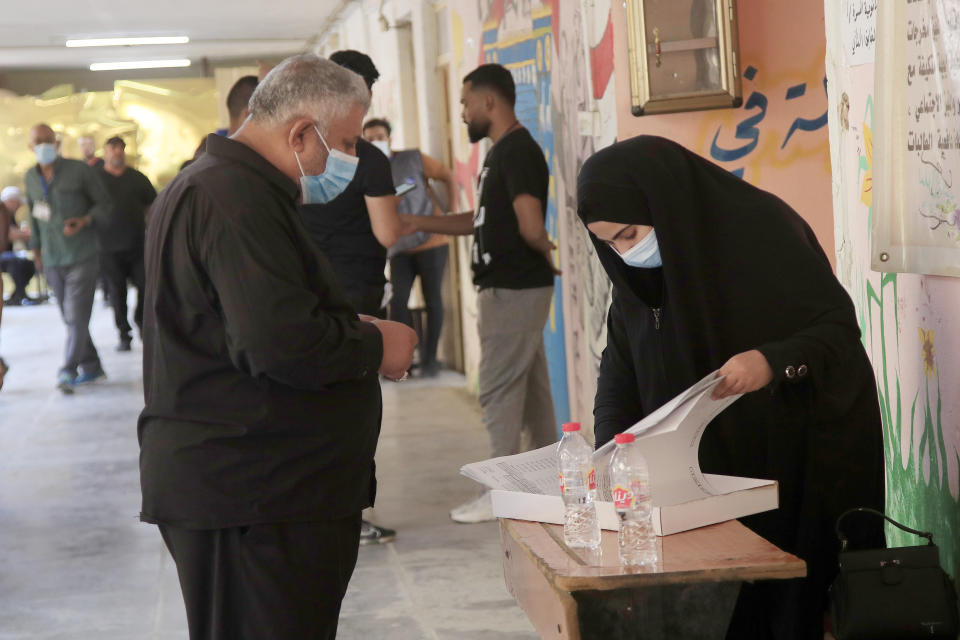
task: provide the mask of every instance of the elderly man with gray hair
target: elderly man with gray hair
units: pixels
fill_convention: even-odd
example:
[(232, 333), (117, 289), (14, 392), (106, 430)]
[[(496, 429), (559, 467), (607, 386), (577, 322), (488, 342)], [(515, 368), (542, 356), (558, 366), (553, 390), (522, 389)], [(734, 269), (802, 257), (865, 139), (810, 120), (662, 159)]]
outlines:
[(335, 638), (341, 602), (356, 563), (362, 509), (372, 504), (375, 492), (374, 459), (382, 408), (378, 372), (388, 379), (403, 379), (417, 339), (406, 325), (355, 315), (327, 262), (307, 237), (295, 207), (303, 192), (344, 189), (356, 167), (355, 149), (370, 96), (361, 77), (316, 55), (305, 54), (286, 59), (266, 76), (251, 98), (249, 119), (232, 137), (208, 136), (206, 153), (178, 175), (154, 202), (147, 231), (144, 333), (144, 408), (138, 423), (143, 521), (156, 523), (176, 563), (186, 607), (191, 639)]

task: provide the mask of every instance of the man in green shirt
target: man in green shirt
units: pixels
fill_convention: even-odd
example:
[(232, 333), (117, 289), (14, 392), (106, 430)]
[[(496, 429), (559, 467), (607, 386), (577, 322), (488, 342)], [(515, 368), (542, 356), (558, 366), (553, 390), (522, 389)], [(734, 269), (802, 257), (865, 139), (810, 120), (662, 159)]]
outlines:
[(30, 132), (30, 146), (39, 162), (26, 173), (25, 179), (32, 231), (31, 248), (35, 250), (38, 269), (43, 271), (56, 296), (67, 331), (65, 362), (58, 374), (58, 388), (66, 394), (72, 394), (75, 385), (91, 382), (105, 376), (89, 332), (89, 323), (99, 269), (97, 237), (93, 226), (106, 220), (111, 208), (110, 197), (95, 170), (81, 161), (61, 158), (55, 132), (47, 124), (37, 124)]

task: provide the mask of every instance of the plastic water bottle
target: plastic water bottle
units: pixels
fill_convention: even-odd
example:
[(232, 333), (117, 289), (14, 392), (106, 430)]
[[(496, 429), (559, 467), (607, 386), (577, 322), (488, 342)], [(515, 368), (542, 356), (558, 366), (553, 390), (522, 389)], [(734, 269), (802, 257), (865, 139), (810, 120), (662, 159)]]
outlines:
[(658, 559), (658, 547), (652, 521), (652, 504), (650, 491), (648, 466), (640, 450), (634, 443), (634, 435), (627, 433), (615, 435), (616, 449), (611, 458), (609, 467), (613, 501), (620, 520), (618, 539), (620, 563), (627, 566), (654, 566)]
[(567, 423), (562, 426), (563, 435), (558, 446), (558, 471), (561, 493), (565, 505), (564, 534), (564, 541), (568, 547), (595, 548), (600, 545), (601, 535), (595, 502), (596, 496), (596, 475), (593, 460), (593, 449), (580, 433), (580, 423)]

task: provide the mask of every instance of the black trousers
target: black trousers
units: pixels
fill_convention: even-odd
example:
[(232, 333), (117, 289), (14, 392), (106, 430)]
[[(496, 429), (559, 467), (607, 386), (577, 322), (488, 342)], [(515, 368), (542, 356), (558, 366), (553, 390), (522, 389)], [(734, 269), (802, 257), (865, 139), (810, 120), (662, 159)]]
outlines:
[(137, 291), (137, 302), (134, 314), (134, 322), (138, 328), (142, 328), (143, 312), (143, 292), (145, 280), (143, 249), (139, 248), (133, 250), (113, 252), (103, 252), (100, 259), (101, 271), (108, 283), (109, 299), (114, 311), (115, 323), (120, 335), (121, 340), (129, 340), (131, 336), (131, 326), (128, 319), (127, 294), (127, 285), (128, 281), (134, 285)]
[(390, 309), (392, 319), (412, 327), (413, 323), (408, 304), (409, 297), (415, 278), (419, 275), (427, 313), (426, 333), (421, 354), (421, 366), (428, 367), (436, 364), (436, 357), (444, 316), (442, 289), (444, 272), (448, 257), (448, 246), (441, 246), (419, 252), (398, 254), (390, 259), (391, 282), (394, 288)]
[(12, 252), (5, 252), (0, 257), (0, 269), (9, 274), (14, 283), (14, 290), (10, 297), (14, 300), (24, 299), (27, 295), (26, 286), (37, 271), (33, 261), (19, 257)]
[(160, 524), (160, 532), (176, 564), (186, 609), (190, 640), (326, 640), (335, 638), (341, 604), (357, 561), (360, 529), (360, 513), (344, 519), (326, 522), (264, 524), (214, 530), (189, 530)]

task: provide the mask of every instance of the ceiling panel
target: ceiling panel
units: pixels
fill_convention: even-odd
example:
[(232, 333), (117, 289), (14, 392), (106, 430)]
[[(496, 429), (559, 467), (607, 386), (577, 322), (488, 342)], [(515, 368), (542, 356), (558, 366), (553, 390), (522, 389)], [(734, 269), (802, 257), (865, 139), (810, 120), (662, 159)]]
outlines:
[[(177, 0), (118, 2), (114, 0), (46, 0), (42, 2), (19, 2), (16, 11), (7, 12), (0, 24), (0, 68), (55, 68), (88, 67), (91, 62), (188, 57), (196, 63), (204, 57), (210, 60), (238, 58), (273, 57), (296, 53), (320, 33), (333, 17), (354, 3), (348, 0), (256, 0)], [(151, 35), (187, 35), (192, 41), (186, 45), (129, 47), (65, 48), (66, 39), (96, 37), (147, 36)]]

